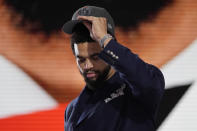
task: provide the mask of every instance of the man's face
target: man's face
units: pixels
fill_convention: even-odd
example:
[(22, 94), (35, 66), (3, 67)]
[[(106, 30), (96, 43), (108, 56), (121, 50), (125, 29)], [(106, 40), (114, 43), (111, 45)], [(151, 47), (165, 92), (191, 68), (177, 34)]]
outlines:
[(108, 75), (110, 68), (111, 67), (98, 57), (99, 52), (100, 54), (101, 48), (98, 43), (94, 42), (82, 42), (84, 43), (74, 44), (74, 48), (77, 64), (80, 71), (80, 72), (84, 78), (84, 79), (86, 82), (88, 84), (92, 86), (96, 86), (96, 85), (101, 83), (105, 80), (107, 75)]

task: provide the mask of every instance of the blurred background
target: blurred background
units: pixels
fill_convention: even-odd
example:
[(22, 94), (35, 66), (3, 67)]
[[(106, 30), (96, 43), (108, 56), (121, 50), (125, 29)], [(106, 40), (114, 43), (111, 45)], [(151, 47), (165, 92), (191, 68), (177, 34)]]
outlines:
[(46, 1), (36, 0), (0, 0), (0, 131), (31, 131), (35, 130), (40, 131), (51, 131), (64, 130), (64, 111), (68, 103), (73, 99), (78, 96), (85, 84), (77, 68), (70, 46), (70, 42), (69, 35), (64, 34), (61, 29), (63, 24), (67, 21), (71, 19), (73, 13), (79, 8), (86, 5), (92, 5), (105, 7), (114, 19), (116, 26), (116, 36), (118, 41), (122, 44), (126, 46), (148, 63), (154, 64), (161, 69), (164, 75), (166, 83), (165, 92), (158, 114), (156, 125), (158, 131), (197, 131), (197, 125), (197, 51), (197, 0), (125, 0), (124, 2), (120, 0), (101, 0), (97, 1), (89, 0), (85, 0), (81, 1), (77, 0), (68, 1), (64, 0), (50, 0)]

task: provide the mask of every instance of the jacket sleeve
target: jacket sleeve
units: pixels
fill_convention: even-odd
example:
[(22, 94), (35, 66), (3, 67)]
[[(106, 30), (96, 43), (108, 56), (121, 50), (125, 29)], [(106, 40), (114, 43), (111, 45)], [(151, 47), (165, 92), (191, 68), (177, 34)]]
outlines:
[(126, 47), (125, 47), (114, 40), (111, 40), (107, 45), (101, 52), (98, 56), (110, 65), (117, 71), (119, 72), (121, 77), (127, 80), (130, 85), (131, 90), (133, 97), (134, 97), (138, 100), (139, 100), (144, 103), (143, 104), (151, 110), (154, 108), (155, 109), (158, 105), (162, 96), (164, 89), (165, 84), (163, 75), (160, 70), (156, 67), (152, 65), (145, 62), (141, 59), (135, 54)]

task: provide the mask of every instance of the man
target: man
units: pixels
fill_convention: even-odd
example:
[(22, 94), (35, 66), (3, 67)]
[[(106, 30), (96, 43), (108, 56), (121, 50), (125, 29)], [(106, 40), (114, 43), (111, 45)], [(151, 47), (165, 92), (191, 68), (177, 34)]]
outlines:
[(68, 131), (111, 131), (154, 131), (155, 127), (154, 123), (156, 114), (164, 89), (164, 79), (160, 70), (154, 66), (145, 62), (127, 48), (118, 43), (115, 37), (115, 28), (113, 20), (109, 13), (103, 8), (92, 6), (86, 6), (77, 10), (74, 14), (71, 21), (64, 24), (63, 29), (65, 33), (71, 34), (71, 45), (80, 72), (84, 78), (86, 85), (80, 95), (69, 104), (65, 113), (65, 130)]

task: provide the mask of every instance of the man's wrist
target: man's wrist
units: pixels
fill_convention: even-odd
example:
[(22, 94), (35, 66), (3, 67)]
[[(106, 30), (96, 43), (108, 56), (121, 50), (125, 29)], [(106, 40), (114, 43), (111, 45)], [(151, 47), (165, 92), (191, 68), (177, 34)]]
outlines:
[(110, 40), (114, 38), (109, 34), (107, 34), (103, 36), (104, 37), (100, 39), (99, 42), (100, 45), (103, 49), (107, 44), (107, 42), (108, 44)]

